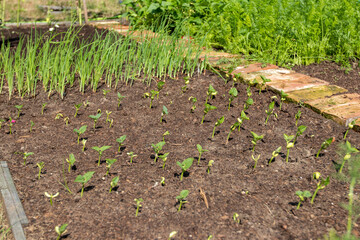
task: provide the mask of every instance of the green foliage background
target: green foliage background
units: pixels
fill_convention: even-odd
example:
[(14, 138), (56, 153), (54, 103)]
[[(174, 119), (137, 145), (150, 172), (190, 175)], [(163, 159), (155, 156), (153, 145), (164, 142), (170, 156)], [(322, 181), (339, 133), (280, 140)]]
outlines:
[(152, 1), (148, 0), (124, 0), (128, 11), (125, 15), (138, 26), (144, 26), (148, 27), (156, 25), (157, 19), (166, 16), (167, 24), (172, 28), (178, 25), (183, 25), (182, 34), (187, 34), (200, 39), (205, 35), (207, 45), (215, 48), (222, 49), (234, 53), (240, 53), (255, 59), (281, 65), (308, 64), (327, 59), (331, 59), (338, 62), (346, 63), (350, 59), (359, 58), (360, 46), (359, 24), (360, 20), (360, 0), (354, 0), (226, 0), (197, 0), (193, 1), (187, 0), (169, 0), (165, 1), (159, 0)]

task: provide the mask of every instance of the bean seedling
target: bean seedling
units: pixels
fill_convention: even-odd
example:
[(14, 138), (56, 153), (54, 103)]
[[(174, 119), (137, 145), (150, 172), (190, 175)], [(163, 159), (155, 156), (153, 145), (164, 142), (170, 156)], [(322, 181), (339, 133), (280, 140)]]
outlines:
[(75, 182), (77, 182), (82, 184), (81, 194), (81, 198), (82, 198), (85, 186), (85, 185), (92, 177), (95, 172), (93, 171), (89, 171), (91, 172), (88, 172), (83, 175), (78, 175), (74, 181)]
[(160, 123), (164, 122), (163, 121), (163, 117), (164, 115), (168, 115), (168, 108), (167, 110), (166, 106), (163, 106), (162, 112), (161, 115)]
[(179, 201), (179, 204), (178, 213), (181, 209), (183, 204), (187, 202), (187, 201), (184, 199), (188, 196), (189, 192), (188, 190), (183, 190), (179, 193), (181, 194), (175, 198)]
[(87, 125), (84, 125), (82, 126), (78, 129), (75, 128), (73, 131), (76, 133), (77, 133), (78, 136), (77, 141), (78, 145), (80, 142), (79, 143), (80, 139), (80, 135), (84, 133), (86, 131), (87, 127)]
[(105, 99), (107, 94), (108, 93), (112, 90), (108, 90), (104, 89), (103, 90), (102, 89), (103, 93)]
[(41, 115), (43, 115), (45, 108), (47, 104), (48, 103), (44, 103), (42, 104)]
[(332, 138), (329, 138), (322, 143), (320, 148), (316, 155), (316, 158), (318, 158), (320, 154), (321, 151), (327, 149), (330, 145), (331, 143), (335, 141), (335, 138), (331, 137)]
[(161, 181), (160, 182), (163, 187), (165, 184), (165, 177), (161, 177)]
[(297, 139), (297, 137), (301, 136), (307, 128), (306, 126), (302, 125), (300, 125), (297, 129), (297, 131), (293, 142), (295, 145), (295, 143)]
[(289, 95), (287, 94), (282, 90), (281, 89), (280, 96), (280, 104), (279, 108), (281, 112), (283, 102), (285, 101), (287, 96)]
[(318, 180), (319, 180), (317, 184), (316, 190), (315, 191), (311, 199), (311, 204), (313, 204), (313, 203), (318, 191), (325, 188), (325, 186), (327, 186), (329, 184), (330, 180), (329, 176), (325, 179), (324, 179), (320, 177), (322, 175), (318, 172), (314, 172), (316, 173), (313, 173), (313, 179)]
[(88, 116), (92, 119), (93, 119), (94, 123), (93, 127), (95, 131), (96, 127), (96, 124), (98, 120), (101, 116), (103, 114), (99, 113), (95, 114), (97, 115), (92, 115)]
[(169, 131), (167, 131), (162, 135), (163, 137), (163, 142), (165, 142), (165, 138), (164, 140), (165, 136), (170, 135)]
[(74, 104), (76, 111), (74, 115), (75, 119), (78, 114), (78, 112), (80, 108), (82, 105), (82, 103), (78, 104), (75, 104), (75, 106)]
[(110, 146), (103, 146), (101, 147), (95, 146), (91, 148), (99, 153), (98, 167), (99, 166), (100, 166), (101, 157), (104, 151), (112, 147)]
[(250, 142), (253, 144), (252, 148), (252, 152), (256, 151), (255, 150), (255, 147), (258, 141), (262, 139), (263, 139), (264, 135), (258, 135), (255, 133), (251, 131), (252, 137), (253, 135), (253, 140)]
[(230, 127), (230, 132), (229, 132), (227, 137), (226, 144), (228, 143), (231, 133), (239, 126), (240, 126), (240, 122), (241, 120), (239, 117), (236, 122)]
[(255, 162), (253, 169), (254, 168), (255, 169), (257, 165), (257, 163), (261, 155), (260, 153), (256, 158), (255, 158), (253, 154), (252, 153), (252, 158)]
[(242, 109), (240, 116), (241, 117), (236, 120), (239, 122), (238, 129), (239, 133), (241, 128), (241, 127), (244, 120), (249, 120), (249, 119), (243, 110)]
[(189, 158), (185, 159), (181, 164), (178, 160), (177, 162), (177, 165), (181, 167), (182, 171), (180, 179), (180, 181), (182, 181), (184, 173), (192, 166), (194, 158)]
[(202, 153), (207, 152), (208, 152), (208, 150), (201, 148), (203, 147), (199, 144), (197, 144), (197, 149), (199, 153), (198, 161), (198, 165), (200, 165), (200, 162)]
[(236, 223), (240, 224), (241, 219), (240, 218), (238, 213), (234, 213), (233, 215), (233, 219)]
[(58, 236), (56, 240), (60, 240), (62, 234), (66, 232), (66, 228), (68, 225), (69, 224), (64, 224), (60, 226), (56, 226), (55, 228), (55, 232), (59, 235)]
[(265, 86), (267, 82), (271, 82), (271, 80), (262, 75), (260, 75), (261, 79), (262, 79), (262, 83), (260, 84), (259, 95), (260, 95), (262, 90)]
[(247, 94), (247, 96), (249, 99), (252, 95), (251, 89), (249, 85), (246, 90)]
[(139, 199), (134, 199), (134, 200), (136, 203), (136, 209), (137, 207), (135, 216), (137, 217), (138, 216), (139, 208), (142, 207), (141, 202), (143, 202), (143, 199), (141, 198), (137, 198)]
[(106, 116), (107, 114), (106, 121), (107, 122), (111, 122), (110, 118), (109, 117), (112, 112), (111, 111), (107, 111), (106, 109)]
[(162, 155), (159, 155), (159, 158), (163, 160), (163, 165), (162, 167), (164, 170), (167, 159), (167, 156), (170, 154), (168, 153), (166, 153)]
[(20, 116), (21, 110), (23, 106), (24, 105), (15, 105), (16, 110), (17, 108), (18, 113), (17, 118), (21, 117)]
[(214, 89), (212, 85), (210, 84), (207, 92), (207, 96), (205, 104), (207, 104), (209, 97), (211, 100), (213, 96), (217, 95), (218, 92)]
[(112, 189), (117, 186), (119, 180), (119, 176), (117, 176), (113, 178), (110, 183), (110, 188), (109, 193), (111, 193)]
[(249, 108), (254, 102), (252, 98), (248, 97), (248, 98), (245, 103), (244, 106), (244, 110), (245, 112), (248, 108), (249, 110)]
[(289, 156), (289, 154), (290, 148), (294, 147), (294, 143), (292, 142), (291, 142), (294, 138), (296, 136), (292, 135), (289, 135), (285, 134), (283, 135), (287, 145), (286, 146), (287, 149), (286, 162), (288, 162)]
[(106, 165), (107, 171), (106, 173), (105, 176), (108, 175), (111, 167), (117, 160), (118, 159), (106, 159), (107, 167)]
[(47, 198), (48, 196), (50, 200), (50, 204), (52, 207), (53, 203), (53, 198), (57, 197), (59, 194), (59, 192), (57, 192), (57, 193), (53, 195), (54, 194), (48, 194), (50, 193), (46, 192), (44, 194)]
[(298, 123), (298, 122), (301, 116), (301, 112), (299, 109), (298, 111), (295, 115), (295, 124), (297, 127)]
[(129, 156), (130, 156), (130, 163), (134, 162), (133, 161), (133, 158), (137, 156), (137, 155), (134, 154), (134, 152), (130, 152), (126, 154)]
[(71, 172), (71, 168), (73, 167), (76, 160), (74, 156), (75, 155), (71, 153), (70, 155), (69, 153), (69, 158), (65, 160), (67, 161), (69, 165), (68, 167), (68, 171), (69, 173)]
[(117, 101), (118, 99), (117, 107), (119, 108), (121, 104), (122, 99), (126, 97), (122, 95), (118, 92), (117, 95)]
[(166, 142), (162, 141), (156, 144), (151, 144), (151, 145), (155, 152), (155, 157), (154, 162), (156, 162), (160, 152), (162, 149), (162, 147), (166, 144), (164, 143)]
[(276, 150), (272, 152), (272, 156), (269, 162), (268, 161), (269, 166), (275, 157), (276, 158), (280, 153), (282, 147), (281, 146), (276, 149)]
[(355, 124), (355, 120), (354, 120), (348, 124), (348, 127), (344, 135), (344, 140), (345, 140), (350, 129), (354, 129), (353, 128)]
[(184, 77), (185, 83), (186, 84), (182, 87), (181, 88), (182, 92), (185, 93), (187, 89), (187, 85), (189, 84), (189, 78), (188, 77)]
[(213, 138), (215, 134), (215, 130), (217, 126), (221, 125), (224, 121), (225, 119), (223, 115), (221, 118), (219, 118), (215, 124), (215, 125), (213, 129), (212, 138)]
[(26, 165), (26, 161), (28, 157), (34, 154), (33, 152), (25, 152), (21, 153), (21, 152), (19, 153), (24, 155), (23, 156), (24, 163), (22, 164)]
[(267, 115), (266, 121), (265, 122), (265, 126), (267, 123), (269, 118), (274, 111), (274, 108), (275, 102), (273, 101), (269, 104), (268, 109), (269, 110), (265, 110), (265, 111)]
[(204, 119), (206, 114), (211, 110), (214, 110), (218, 108), (215, 106), (213, 106), (209, 104), (205, 103), (204, 114), (202, 118), (201, 124), (203, 124)]
[(87, 140), (86, 139), (82, 139), (83, 148), (82, 149), (83, 153), (85, 150)]
[(346, 161), (350, 159), (352, 153), (356, 153), (360, 151), (354, 147), (352, 147), (350, 142), (348, 141), (347, 140), (344, 146), (345, 154), (345, 155), (342, 162), (341, 166), (339, 170), (339, 173), (342, 173), (342, 170), (344, 166)]
[(149, 93), (145, 93), (144, 96), (146, 97), (150, 97), (150, 109), (152, 106), (152, 104), (155, 97), (156, 95), (158, 98), (159, 94), (159, 91), (152, 90), (151, 90), (149, 95)]
[(31, 119), (30, 121), (30, 128), (29, 132), (32, 132), (32, 129), (34, 125), (34, 123)]
[(207, 173), (210, 174), (210, 170), (213, 165), (214, 161), (215, 160), (210, 160), (208, 164)]
[(195, 110), (196, 108), (196, 105), (195, 105), (197, 101), (197, 98), (191, 96), (189, 99), (189, 101), (193, 102), (192, 103), (192, 106), (190, 111), (192, 114)]
[(297, 206), (297, 209), (299, 209), (301, 205), (302, 202), (306, 200), (305, 199), (310, 197), (313, 195), (308, 191), (296, 191), (295, 195), (296, 194), (300, 199), (299, 202)]
[(38, 178), (40, 180), (42, 169), (44, 168), (45, 164), (44, 162), (40, 162), (38, 163), (37, 164), (38, 169), (39, 167)]
[(229, 99), (228, 110), (230, 110), (230, 107), (233, 100), (238, 96), (238, 92), (236, 88), (234, 87), (230, 89), (229, 94), (230, 95)]
[(121, 148), (123, 144), (122, 144), (125, 140), (126, 139), (126, 135), (125, 135), (121, 136), (121, 137), (116, 139), (116, 143), (117, 142), (119, 146), (118, 147), (118, 152), (120, 152)]
[(12, 134), (12, 128), (14, 122), (15, 124), (16, 120), (13, 120), (10, 116), (9, 118), (9, 134)]
[(169, 235), (169, 236), (168, 240), (171, 240), (174, 236), (175, 238), (175, 236), (177, 233), (177, 231), (172, 231)]
[(162, 90), (165, 83), (164, 81), (159, 81), (157, 85), (157, 87), (158, 91)]

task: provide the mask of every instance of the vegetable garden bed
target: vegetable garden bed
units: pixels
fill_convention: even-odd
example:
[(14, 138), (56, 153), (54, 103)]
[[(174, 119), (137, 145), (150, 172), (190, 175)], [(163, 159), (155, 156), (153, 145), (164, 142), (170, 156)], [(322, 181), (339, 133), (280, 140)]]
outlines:
[[(346, 231), (347, 211), (339, 205), (348, 201), (348, 184), (333, 177), (336, 172), (335, 163), (341, 164), (342, 158), (336, 152), (338, 145), (343, 142), (345, 128), (299, 105), (283, 103), (279, 110), (280, 96), (273, 98), (274, 93), (251, 88), (235, 83), (238, 94), (233, 100), (229, 110), (229, 91), (233, 86), (233, 81), (226, 83), (213, 72), (206, 71), (195, 74), (190, 78), (181, 73), (174, 79), (168, 77), (160, 79), (154, 77), (150, 86), (136, 80), (131, 87), (121, 81), (114, 91), (100, 81), (96, 94), (88, 87), (82, 95), (76, 85), (67, 88), (63, 99), (56, 95), (50, 96), (38, 87), (35, 98), (14, 96), (9, 100), (8, 94), (0, 94), (0, 118), (7, 119), (0, 130), (0, 159), (7, 161), (30, 224), (24, 229), (28, 239), (51, 239), (56, 237), (55, 226), (68, 224), (65, 235), (69, 239), (167, 239), (172, 231), (177, 231), (176, 239), (206, 239), (211, 235), (216, 239), (317, 239), (328, 233), (331, 227), (342, 233)], [(295, 194), (297, 190), (314, 192), (320, 180), (329, 177), (331, 183), (319, 191), (312, 205), (309, 198), (297, 209), (299, 199)], [(297, 138), (295, 146), (289, 149), (289, 159), (286, 163), (286, 143), (283, 134), (296, 135), (295, 115), (300, 111), (301, 115), (297, 123), (307, 127), (303, 134)], [(237, 123), (250, 93), (254, 103), (244, 112), (250, 120), (243, 119), (240, 129), (234, 127), (228, 142), (227, 137), (233, 124)], [(74, 181), (87, 172), (94, 172), (81, 194), (82, 184)], [(158, 155), (168, 154), (166, 162), (155, 156), (154, 145), (165, 140), (164, 144)], [(178, 163), (193, 157), (193, 163), (185, 172), (181, 181), (182, 170)], [(347, 138), (356, 148), (360, 138), (360, 134), (350, 131)], [(322, 142), (332, 137), (335, 141), (316, 158)], [(180, 209), (177, 198), (182, 190), (190, 191)], [(218, 109), (209, 110), (202, 123), (205, 101)], [(264, 136), (256, 144), (253, 152), (252, 132)], [(94, 147), (112, 146), (103, 152), (98, 167), (99, 155)], [(74, 130), (86, 125), (86, 131), (80, 135), (80, 145)], [(266, 125), (268, 108), (272, 100), (276, 103)], [(59, 193), (51, 205), (44, 192), (51, 194)], [(110, 183), (114, 177), (119, 177), (118, 185), (110, 191)], [(76, 161), (69, 171), (66, 159), (71, 159), (72, 153)], [(212, 138), (215, 122), (223, 116), (225, 121), (217, 127)], [(280, 154), (268, 163), (277, 147), (282, 147)], [(210, 84), (217, 93), (212, 98), (207, 94)], [(108, 173), (106, 159), (116, 159)], [(101, 113), (100, 117), (93, 129), (94, 121), (89, 116)], [(125, 134), (126, 138), (120, 147), (116, 140)], [(150, 108), (151, 94), (159, 89), (159, 97), (155, 95)], [(137, 215), (136, 199), (143, 199)], [(321, 172), (319, 180), (313, 178), (313, 172)], [(205, 150), (199, 159), (198, 144)], [(31, 153), (24, 164), (23, 153)], [(165, 83), (160, 90), (157, 85), (162, 79)], [(130, 152), (137, 155), (130, 164)], [(118, 105), (118, 92), (124, 97)], [(16, 107), (22, 105), (19, 119)], [(45, 163), (39, 175), (39, 162)], [(255, 170), (253, 157), (259, 158)], [(80, 107), (78, 113), (74, 118), (77, 103)], [(15, 121), (9, 130), (10, 121), (9, 116)], [(72, 194), (65, 188), (65, 179)], [(96, 30), (88, 28), (86, 34)], [(343, 170), (347, 173), (347, 162)]]

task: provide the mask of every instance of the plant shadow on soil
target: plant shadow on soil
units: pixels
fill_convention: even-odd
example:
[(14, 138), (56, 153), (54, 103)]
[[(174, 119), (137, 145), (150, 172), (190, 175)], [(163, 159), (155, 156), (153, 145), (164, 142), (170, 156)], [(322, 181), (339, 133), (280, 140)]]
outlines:
[[(16, 115), (15, 105), (24, 104), (23, 114), (13, 126), (13, 134), (6, 134), (9, 130), (6, 124), (0, 130), (0, 158), (7, 161), (30, 224), (24, 229), (28, 239), (50, 239), (54, 237), (53, 227), (61, 223), (70, 223), (68, 231), (72, 239), (167, 239), (171, 231), (178, 231), (178, 239), (206, 239), (210, 234), (219, 239), (309, 239), (320, 238), (332, 227), (341, 232), (345, 232), (347, 212), (339, 204), (347, 201), (347, 185), (333, 178), (325, 189), (320, 191), (312, 208), (308, 200), (303, 203), (299, 210), (288, 202), (297, 202), (296, 190), (315, 190), (317, 182), (308, 180), (316, 170), (326, 177), (336, 173), (332, 161), (338, 161), (336, 146), (342, 142), (345, 128), (305, 108), (300, 108), (294, 104), (283, 104), (283, 111), (275, 110), (279, 118), (270, 118), (268, 124), (264, 126), (268, 106), (274, 93), (265, 91), (259, 95), (257, 89), (252, 88), (254, 103), (247, 111), (250, 121), (244, 121), (240, 132), (234, 131), (226, 145), (226, 138), (231, 126), (240, 114), (246, 100), (246, 85), (236, 85), (239, 95), (228, 112), (228, 93), (232, 85), (231, 81), (226, 84), (216, 74), (206, 71), (191, 78), (185, 94), (181, 90), (185, 76), (179, 75), (176, 80), (166, 78), (160, 97), (153, 102), (154, 108), (149, 108), (150, 101), (142, 97), (145, 92), (156, 89), (155, 81), (150, 87), (137, 81), (131, 86), (124, 85), (108, 93), (105, 100), (101, 90), (108, 88), (103, 84), (94, 94), (90, 89), (81, 95), (76, 87), (68, 87), (66, 98), (60, 99), (57, 94), (50, 97), (39, 88), (36, 98), (19, 98), (15, 96), (9, 101), (6, 93), (0, 94), (0, 119)], [(268, 161), (273, 151), (280, 146), (286, 150), (286, 143), (282, 134), (295, 135), (296, 129), (294, 117), (299, 109), (303, 112), (298, 124), (307, 126), (306, 133), (298, 138), (296, 146), (290, 150), (290, 161), (286, 164), (283, 152), (268, 166)], [(90, 147), (106, 145), (113, 146), (103, 154), (102, 159), (113, 158), (119, 159), (111, 168), (112, 176), (105, 176), (106, 168), (105, 164), (97, 166), (98, 155)], [(154, 164), (152, 144), (162, 141), (162, 136), (165, 131), (170, 131), (162, 151), (170, 153), (164, 170), (162, 160)], [(197, 157), (180, 182), (181, 169), (175, 163), (197, 155), (196, 143), (209, 151), (202, 154), (201, 166), (197, 166)], [(47, 172), (40, 180), (34, 179), (38, 169), (23, 165), (22, 157), (13, 152), (35, 152), (28, 160), (32, 164), (43, 161)], [(76, 169), (68, 173), (65, 165), (65, 176), (70, 189), (75, 193), (70, 195), (60, 183), (64, 181), (62, 174), (62, 163), (72, 152), (76, 159)], [(208, 101), (217, 108), (206, 115), (204, 123), (200, 124), (209, 83), (219, 92), (216, 98)], [(250, 130), (264, 135), (264, 141), (259, 141), (256, 146), (256, 155), (261, 155), (255, 172), (246, 166), (253, 165)], [(92, 130), (93, 122), (88, 116), (97, 112), (97, 109), (112, 111), (111, 117), (115, 121), (110, 129), (103, 115), (98, 122), (100, 129)], [(90, 171), (95, 171), (81, 199), (77, 202), (79, 184), (74, 182), (76, 176)], [(87, 124), (88, 129), (83, 135), (87, 140), (84, 153), (73, 130)], [(176, 196), (185, 189), (190, 191), (185, 206), (179, 213), (174, 207), (177, 203)], [(335, 137), (335, 141), (318, 159), (314, 157), (322, 142), (330, 137)], [(61, 193), (52, 207), (46, 201), (43, 192)], [(160, 106), (167, 106), (169, 113), (166, 117), (166, 124), (160, 124)], [(135, 219), (134, 198), (143, 198), (142, 209)], [(109, 193), (111, 178), (119, 176), (118, 190)], [(349, 132), (348, 139), (353, 145), (360, 142), (359, 133)], [(214, 123), (222, 116), (226, 117), (224, 123), (217, 127), (215, 137), (211, 139)], [(89, 100), (89, 105), (85, 110), (82, 106), (76, 119), (74, 105)], [(67, 127), (63, 120), (54, 120), (58, 112), (70, 117), (70, 122)], [(116, 139), (123, 135), (127, 137), (119, 155)], [(210, 204), (208, 209), (199, 193), (200, 188), (204, 190)], [(130, 160), (126, 153), (133, 151), (137, 156), (133, 164), (124, 164)], [(198, 99), (194, 113), (190, 113), (192, 104), (188, 99), (192, 96)], [(119, 109), (117, 106), (117, 91), (125, 96)], [(232, 217), (235, 212), (240, 214), (241, 224), (235, 224)], [(208, 160), (214, 160), (210, 174), (206, 173)], [(48, 103), (45, 113), (41, 116), (41, 107), (44, 102)], [(92, 35), (94, 30), (89, 27), (82, 30)], [(160, 183), (161, 177), (165, 177), (165, 187), (155, 183)], [(30, 121), (34, 121), (33, 132), (29, 133)]]

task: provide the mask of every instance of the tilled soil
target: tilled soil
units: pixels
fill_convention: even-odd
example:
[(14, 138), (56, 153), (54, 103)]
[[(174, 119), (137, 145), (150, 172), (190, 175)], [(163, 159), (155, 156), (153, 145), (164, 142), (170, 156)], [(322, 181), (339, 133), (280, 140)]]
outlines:
[[(56, 94), (47, 99), (47, 94), (40, 91), (36, 98), (12, 98), (9, 102), (7, 94), (0, 95), (0, 117), (8, 120), (9, 116), (16, 118), (10, 135), (8, 121), (0, 130), (0, 160), (7, 161), (30, 224), (24, 229), (28, 239), (52, 239), (56, 237), (54, 226), (69, 223), (65, 239), (167, 239), (171, 231), (179, 231), (174, 239), (206, 239), (211, 235), (216, 239), (317, 239), (328, 233), (329, 229), (334, 228), (341, 233), (345, 232), (347, 221), (347, 211), (339, 205), (347, 202), (348, 184), (333, 177), (336, 172), (334, 162), (341, 162), (337, 146), (343, 142), (344, 127), (324, 118), (310, 110), (294, 104), (284, 104), (280, 112), (277, 99), (275, 110), (278, 118), (272, 115), (265, 126), (267, 108), (275, 93), (263, 91), (260, 95), (257, 89), (251, 87), (254, 103), (246, 112), (250, 120), (244, 122), (240, 131), (235, 130), (226, 145), (226, 138), (232, 124), (236, 122), (247, 98), (245, 85), (235, 85), (239, 94), (228, 111), (229, 90), (232, 86), (232, 81), (225, 85), (222, 79), (210, 72), (193, 76), (185, 93), (180, 90), (184, 83), (184, 75), (174, 79), (167, 79), (158, 99), (154, 98), (153, 107), (149, 107), (150, 99), (143, 97), (144, 93), (156, 89), (156, 81), (150, 87), (136, 81), (133, 86), (123, 85), (104, 96), (103, 91), (110, 88), (102, 84), (95, 94), (89, 90), (82, 96), (75, 87), (67, 89), (66, 96), (62, 101)], [(316, 171), (321, 173), (324, 178), (331, 176), (330, 184), (318, 193), (313, 206), (308, 199), (297, 211), (298, 197), (294, 194), (298, 190), (308, 190), (314, 192), (317, 182), (311, 178)], [(296, 134), (295, 117), (299, 109), (302, 113), (298, 124), (307, 126), (305, 133), (298, 138), (294, 148), (290, 149), (289, 163), (285, 162), (286, 146), (283, 134)], [(169, 153), (165, 168), (161, 159), (154, 163), (154, 152), (151, 145), (162, 141), (165, 131), (171, 132), (165, 139), (166, 143), (161, 153)], [(209, 103), (217, 108), (206, 115), (204, 123), (200, 124), (209, 83), (219, 92)], [(80, 197), (81, 184), (74, 182), (76, 176), (95, 170), (94, 175), (86, 185), (84, 196)], [(194, 157), (194, 162), (180, 182), (181, 169), (175, 162)], [(87, 140), (85, 151), (77, 143), (77, 136), (73, 129), (78, 129), (83, 125), (87, 125), (87, 130), (81, 137)], [(314, 158), (322, 142), (332, 136), (336, 140), (318, 158)], [(189, 190), (187, 201), (179, 212), (176, 198), (183, 189)], [(263, 140), (259, 141), (253, 154), (250, 131), (264, 135)], [(101, 165), (97, 166), (98, 154), (92, 147), (113, 146), (103, 153)], [(360, 134), (352, 131), (348, 135), (348, 139), (355, 147), (359, 147)], [(68, 166), (65, 160), (72, 153), (76, 157), (75, 167), (68, 174)], [(106, 158), (116, 158), (117, 162), (111, 167), (110, 174), (106, 176)], [(119, 175), (119, 186), (109, 194), (110, 180)], [(59, 193), (52, 207), (43, 192)], [(224, 123), (217, 127), (215, 136), (211, 139), (214, 123), (222, 116), (226, 117)], [(95, 115), (100, 109), (102, 113), (94, 131), (90, 115)], [(281, 154), (269, 165), (271, 154), (278, 146), (282, 147)], [(143, 198), (142, 207), (137, 217), (134, 198)], [(198, 166), (197, 143), (209, 151), (203, 153)], [(76, 119), (74, 105), (88, 101), (88, 107), (82, 106)], [(127, 137), (119, 153), (116, 139), (123, 135)], [(27, 160), (26, 166), (19, 152), (34, 152)], [(118, 109), (117, 105), (117, 91), (126, 96)], [(191, 96), (197, 98), (196, 110), (191, 114), (192, 103), (188, 100)], [(38, 162), (45, 162), (45, 168), (38, 180)], [(17, 112), (15, 105), (24, 105), (20, 118), (16, 119)], [(257, 167), (253, 169), (252, 155), (260, 157)], [(164, 121), (160, 122), (163, 106), (167, 107), (169, 114), (163, 117)], [(131, 165), (127, 152), (133, 152), (137, 155)], [(69, 118), (69, 124), (65, 124), (64, 118), (54, 119), (58, 113)], [(112, 128), (106, 120), (106, 111), (111, 112)], [(215, 160), (208, 175), (207, 170), (209, 160)], [(64, 175), (72, 194), (64, 188)], [(239, 214), (238, 223), (233, 220), (234, 212)], [(359, 235), (358, 221), (354, 230), (354, 235)], [(43, 102), (47, 103), (43, 116), (41, 110)], [(208, 208), (200, 192), (205, 192)], [(161, 177), (165, 177), (165, 186), (160, 185)], [(30, 133), (30, 120), (35, 124)], [(356, 188), (354, 193), (358, 194), (360, 189)]]

